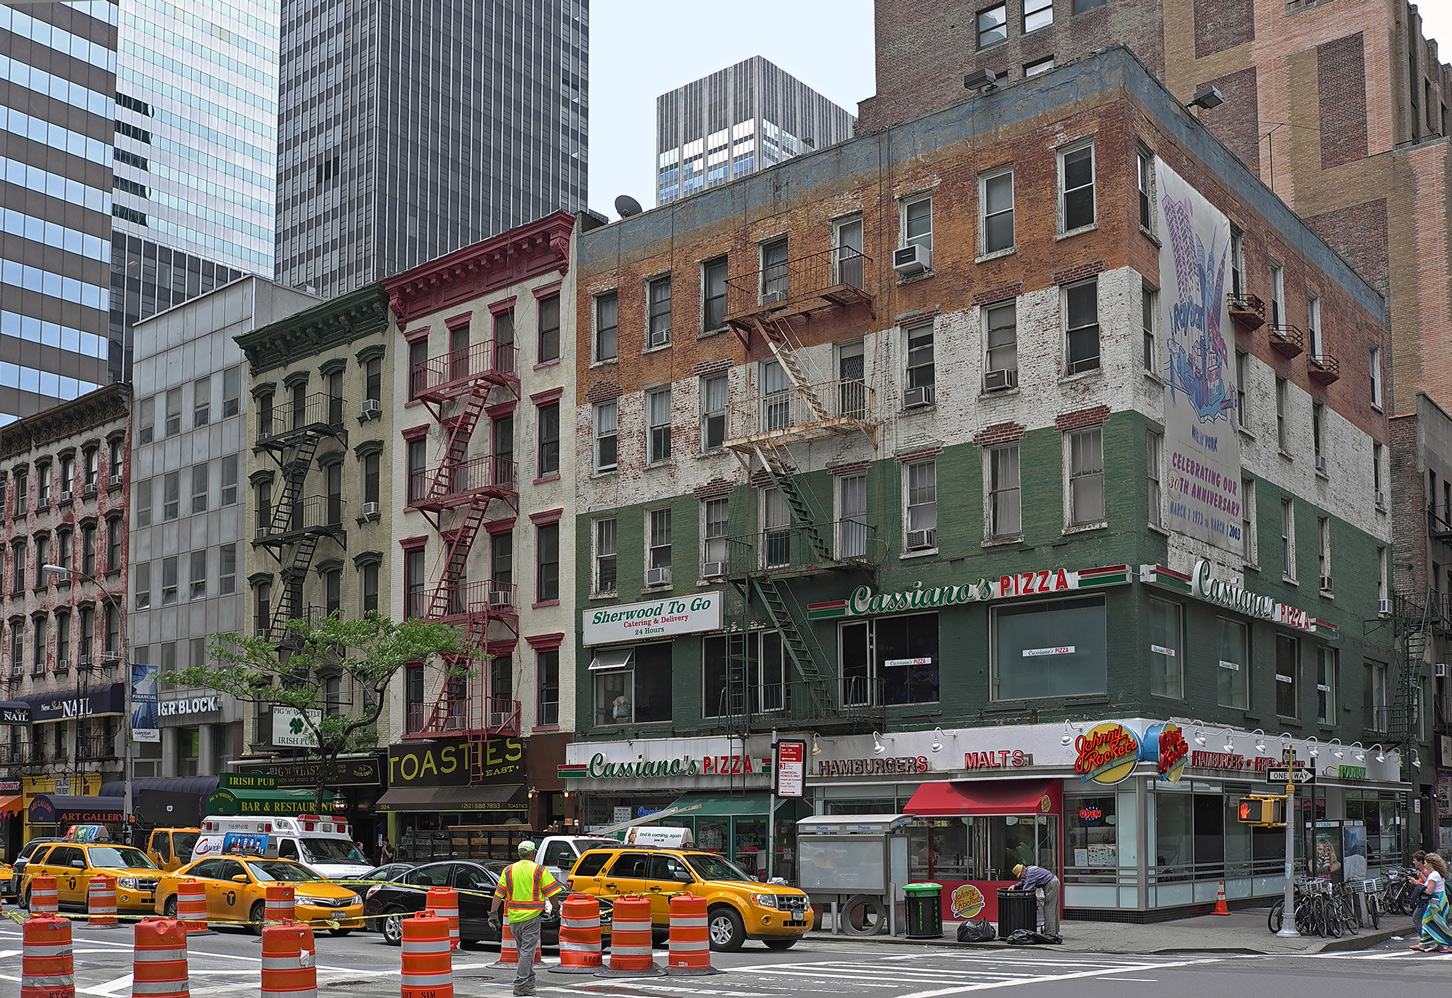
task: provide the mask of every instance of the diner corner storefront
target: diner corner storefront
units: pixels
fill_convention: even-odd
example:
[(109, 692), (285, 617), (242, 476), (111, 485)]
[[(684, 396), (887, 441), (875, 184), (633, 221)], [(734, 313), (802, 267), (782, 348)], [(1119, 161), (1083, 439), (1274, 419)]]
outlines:
[[(373, 856), (376, 834), (381, 820), (376, 811), (377, 803), (385, 789), (386, 755), (380, 752), (342, 754), (331, 768), (317, 758), (258, 760), (234, 760), (231, 765), (238, 775), (263, 778), (264, 785), (256, 788), (306, 792), (316, 805), (317, 789), (321, 787), (325, 814), (335, 814), (346, 818), (357, 840), (363, 843), (365, 854)], [(273, 777), (270, 788), (264, 784), (268, 776)]]
[(452, 853), (452, 837), (476, 830), (526, 827), (530, 818), (530, 802), (527, 789), (525, 742), (513, 736), (476, 741), (410, 742), (389, 746), (386, 777), (388, 789), (378, 800), (377, 812), (387, 818), (387, 833), (401, 859), (422, 860)]

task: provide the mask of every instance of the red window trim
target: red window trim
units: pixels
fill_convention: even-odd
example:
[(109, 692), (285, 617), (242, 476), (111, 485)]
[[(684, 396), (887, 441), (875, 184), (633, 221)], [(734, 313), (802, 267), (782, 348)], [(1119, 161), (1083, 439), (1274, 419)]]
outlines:
[(428, 535), (421, 535), (412, 537), (399, 539), (399, 544), (401, 549), (406, 552), (425, 548), (428, 540)]
[(417, 440), (426, 438), (429, 430), (429, 424), (425, 423), (417, 426), (405, 428), (399, 431), (401, 438), (406, 442), (412, 442)]
[(444, 320), (445, 325), (450, 331), (463, 326), (467, 326), (470, 322), (473, 314), (471, 310), (449, 317)]
[(489, 303), (487, 307), (493, 316), (498, 317), (502, 315), (513, 311), (517, 300), (517, 296), (510, 296), (495, 302)]
[(430, 326), (426, 324), (414, 329), (404, 330), (400, 330), (401, 334), (410, 345), (421, 340), (427, 339), (430, 332)]
[(492, 420), (496, 420), (508, 416), (512, 416), (515, 410), (517, 404), (517, 400), (511, 400), (486, 407), (485, 414)]
[(548, 284), (537, 286), (531, 290), (536, 300), (541, 300), (552, 297), (558, 297), (562, 289), (562, 281), (558, 280)]
[(531, 402), (537, 407), (559, 401), (563, 395), (564, 387), (557, 387), (529, 395)]
[(492, 536), (512, 533), (517, 518), (511, 517), (511, 518), (485, 522), (484, 529)]
[(565, 634), (561, 632), (526, 636), (525, 639), (536, 652), (545, 652), (556, 651), (561, 647)]
[(563, 513), (563, 507), (553, 509), (529, 514), (530, 519), (536, 526), (556, 524), (561, 521)]

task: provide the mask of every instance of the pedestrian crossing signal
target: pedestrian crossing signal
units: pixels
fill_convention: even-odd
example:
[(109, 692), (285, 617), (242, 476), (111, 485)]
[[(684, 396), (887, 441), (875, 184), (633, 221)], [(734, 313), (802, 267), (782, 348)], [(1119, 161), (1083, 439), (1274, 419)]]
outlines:
[(1285, 803), (1283, 797), (1252, 796), (1240, 798), (1238, 802), (1238, 822), (1259, 827), (1283, 827), (1285, 823)]

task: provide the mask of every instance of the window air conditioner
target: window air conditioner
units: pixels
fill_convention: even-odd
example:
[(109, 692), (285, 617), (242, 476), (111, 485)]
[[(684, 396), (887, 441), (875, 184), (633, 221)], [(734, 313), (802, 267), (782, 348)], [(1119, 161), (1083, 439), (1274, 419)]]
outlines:
[(1389, 617), (1392, 613), (1392, 600), (1388, 598), (1383, 598), (1378, 600), (1378, 615), (1382, 617)]
[(113, 487), (119, 487), (123, 482), (123, 477), (122, 473), (115, 473), (110, 476), (110, 485)]
[(511, 715), (506, 712), (490, 712), (488, 716), (488, 727), (495, 730), (505, 728), (509, 723)]
[(776, 290), (763, 293), (762, 298), (762, 304), (769, 304), (782, 302), (787, 299), (788, 292), (785, 290)]
[(55, 572), (52, 577), (56, 585), (68, 584), (71, 582), (71, 571)]
[(255, 532), (255, 539), (260, 540), (264, 539), (268, 536), (269, 529), (268, 527), (258, 526)]
[(507, 591), (501, 590), (494, 590), (490, 592), (490, 607), (496, 609), (509, 609), (512, 605), (511, 594)]
[(893, 270), (901, 276), (912, 276), (929, 271), (932, 266), (931, 251), (928, 247), (920, 245), (912, 245), (893, 251)]
[(56, 672), (63, 672), (68, 670), (69, 662), (67, 658), (58, 658), (56, 662), (55, 669)]
[(1327, 470), (1327, 461), (1324, 455), (1317, 455), (1315, 458), (1315, 470), (1319, 473), (1326, 474)]
[(647, 586), (667, 585), (671, 585), (671, 567), (664, 568), (652, 568), (647, 571)]
[(59, 503), (63, 505), (72, 501), (72, 491), (66, 490), (59, 493)]
[(703, 568), (703, 577), (708, 579), (720, 577), (724, 575), (724, 563), (720, 561), (709, 561), (704, 563)]
[(925, 530), (911, 530), (907, 532), (907, 546), (909, 550), (916, 550), (932, 548), (936, 546), (936, 532), (934, 528)]
[(1333, 590), (1333, 578), (1330, 576), (1320, 576), (1320, 590), (1324, 592), (1329, 592)]
[(1447, 663), (1442, 662), (1434, 663), (1434, 678), (1448, 678), (1448, 670)]
[(1386, 507), (1386, 494), (1382, 491), (1379, 490), (1375, 492), (1375, 504), (1379, 507)]
[(381, 417), (381, 404), (380, 400), (374, 399), (364, 399), (361, 404), (360, 416), (364, 419)]
[(91, 496), (95, 495), (97, 491), (97, 487), (96, 483), (93, 482), (84, 484), (83, 496)]
[(78, 666), (81, 668), (89, 668), (92, 663), (92, 656), (88, 654), (81, 654), (78, 658)]
[(935, 386), (929, 385), (906, 390), (904, 398), (904, 408), (914, 408), (934, 404), (935, 400)]
[(998, 391), (1016, 388), (1018, 383), (1018, 369), (986, 371), (984, 379), (984, 392)]
[(365, 520), (376, 520), (380, 518), (380, 504), (377, 502), (365, 502), (362, 507), (362, 515)]
[(112, 651), (103, 653), (102, 659), (103, 663), (109, 664), (113, 664), (119, 661), (119, 653), (117, 652)]

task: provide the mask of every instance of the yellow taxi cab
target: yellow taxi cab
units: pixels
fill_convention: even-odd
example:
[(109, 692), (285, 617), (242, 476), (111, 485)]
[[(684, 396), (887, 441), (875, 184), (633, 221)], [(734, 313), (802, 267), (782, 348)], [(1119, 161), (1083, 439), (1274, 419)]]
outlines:
[(150, 834), (146, 851), (148, 856), (159, 869), (168, 872), (174, 871), (191, 862), (193, 849), (201, 833), (201, 829), (197, 827), (187, 828), (155, 828)]
[(20, 888), (21, 903), (26, 909), (30, 907), (31, 884), (36, 876), (47, 875), (56, 878), (59, 904), (64, 907), (87, 908), (90, 881), (94, 876), (103, 875), (116, 878), (117, 909), (121, 912), (148, 912), (152, 910), (157, 883), (160, 872), (140, 849), (107, 842), (62, 841), (37, 851), (26, 864)]
[(309, 923), (334, 921), (339, 924), (330, 933), (341, 936), (364, 927), (361, 898), (352, 890), (334, 883), (304, 864), (290, 860), (225, 855), (203, 858), (162, 876), (155, 897), (154, 911), (170, 918), (176, 918), (178, 885), (183, 879), (195, 879), (205, 886), (208, 921), (246, 923), (250, 931), (259, 934), (264, 916), (267, 884), (286, 883), (293, 885), (296, 919)]
[(582, 854), (565, 882), (573, 892), (611, 898), (627, 894), (643, 895), (651, 900), (652, 926), (659, 931), (669, 929), (669, 900), (673, 894), (686, 892), (706, 898), (708, 906), (708, 934), (712, 950), (738, 951), (746, 939), (760, 939), (770, 949), (789, 949), (814, 926), (814, 913), (807, 895), (799, 889), (759, 882), (717, 854), (698, 850), (632, 846), (592, 849)]

